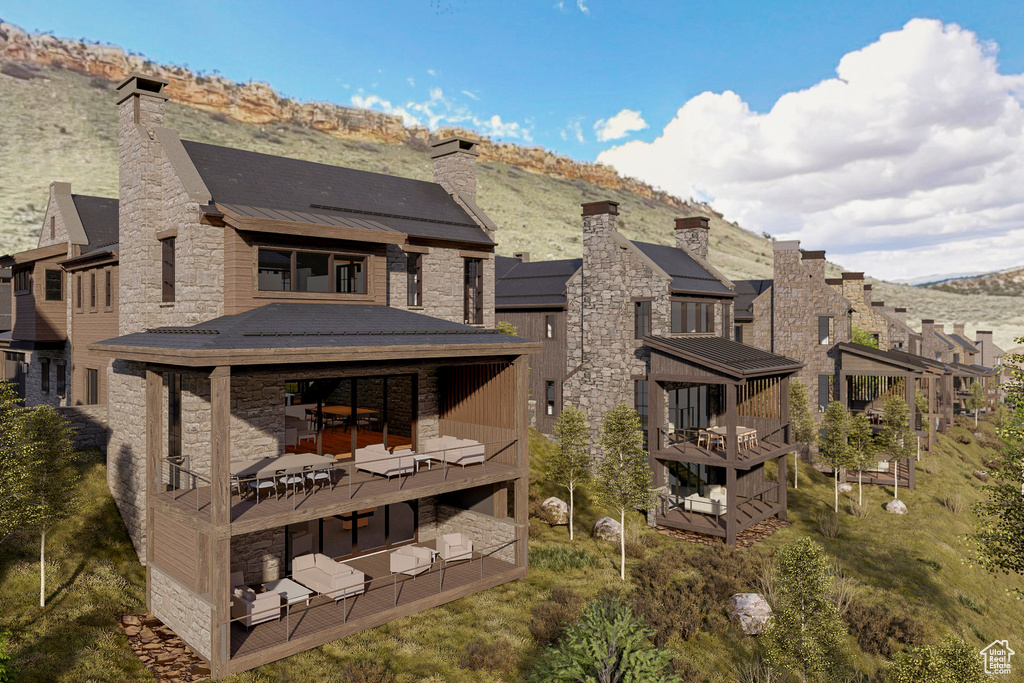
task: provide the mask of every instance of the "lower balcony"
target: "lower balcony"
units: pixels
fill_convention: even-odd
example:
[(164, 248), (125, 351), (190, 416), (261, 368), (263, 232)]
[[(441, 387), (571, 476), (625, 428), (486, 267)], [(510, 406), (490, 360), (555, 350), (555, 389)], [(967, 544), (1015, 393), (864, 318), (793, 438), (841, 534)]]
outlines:
[[(663, 494), (659, 496), (656, 517), (658, 525), (715, 536), (728, 537), (729, 512), (727, 500), (727, 491), (724, 486), (705, 486), (699, 491), (687, 495)], [(774, 481), (752, 495), (737, 495), (735, 514), (736, 534), (768, 518), (785, 511), (785, 504), (780, 497), (780, 484)]]

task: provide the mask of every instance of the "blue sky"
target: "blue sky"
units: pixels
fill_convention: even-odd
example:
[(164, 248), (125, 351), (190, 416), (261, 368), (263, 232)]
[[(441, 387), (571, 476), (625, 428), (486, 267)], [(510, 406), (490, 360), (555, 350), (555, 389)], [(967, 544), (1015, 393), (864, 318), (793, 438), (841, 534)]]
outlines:
[[(847, 266), (889, 278), (990, 270), (1024, 263), (1024, 251), (998, 249), (1000, 242), (1024, 237), (1024, 189), (1007, 198), (1008, 170), (1024, 165), (1024, 119), (1018, 120), (1024, 74), (1024, 2), (1003, 2), (655, 2), (595, 0), (424, 0), (393, 2), (164, 2), (57, 2), (7, 0), (0, 4), (0, 18), (29, 30), (116, 44), (159, 62), (178, 64), (240, 80), (263, 80), (290, 97), (389, 110), (428, 125), (459, 125), (521, 144), (536, 144), (583, 160), (599, 160), (679, 195), (704, 198), (746, 227), (804, 241), (806, 248), (826, 248)], [(1000, 147), (981, 158), (977, 150), (987, 145)], [(948, 104), (961, 93), (965, 98), (959, 110)], [(981, 238), (985, 249), (963, 252)], [(1003, 113), (980, 121), (987, 111)]]

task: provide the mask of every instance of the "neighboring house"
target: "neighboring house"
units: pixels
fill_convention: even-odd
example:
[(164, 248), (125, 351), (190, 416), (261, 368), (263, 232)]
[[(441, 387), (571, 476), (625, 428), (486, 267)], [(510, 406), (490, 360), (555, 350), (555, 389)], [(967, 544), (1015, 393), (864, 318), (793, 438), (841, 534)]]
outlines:
[(1003, 386), (1012, 379), (1011, 369), (1005, 363), (1006, 352), (993, 342), (993, 332), (978, 330), (976, 334), (976, 345), (979, 350), (979, 358), (978, 362), (982, 367), (994, 370), (994, 379), (990, 380), (990, 384), (994, 383), (994, 387), (990, 386), (990, 396), (996, 404), (1004, 398)]
[(164, 126), (165, 80), (134, 73), (118, 85), (120, 188), (118, 230), (107, 243), (39, 255), (68, 273), (72, 362), (103, 371), (109, 420), (108, 485), (147, 573), (147, 607), (210, 663), (215, 678), (242, 671), (439, 604), (527, 575), (527, 356), (541, 345), (494, 332), (494, 225), (476, 205), (476, 143), (457, 137), (433, 144), (435, 182), (424, 182), (184, 141)]
[[(27, 405), (73, 406), (104, 403), (105, 390), (105, 362), (90, 358), (81, 337), (77, 347), (71, 334), (77, 312), (98, 310), (88, 305), (97, 295), (88, 281), (75, 280), (64, 268), (66, 262), (102, 248), (117, 240), (117, 199), (72, 194), (70, 184), (55, 181), (50, 187), (50, 194), (36, 249), (0, 258), (0, 264), (11, 266), (13, 287), (13, 322), (5, 352), (4, 378), (14, 381)], [(101, 339), (116, 331), (116, 324), (107, 321), (99, 326)], [(86, 365), (92, 366), (93, 373), (86, 371)], [(76, 361), (84, 361), (77, 369)]]
[[(677, 219), (675, 247), (630, 241), (617, 231), (618, 203), (608, 201), (583, 204), (583, 258), (534, 263), (523, 259), (499, 260), (496, 293), (498, 319), (516, 324), (520, 335), (542, 339), (542, 353), (531, 357), (531, 383), (538, 428), (549, 433), (563, 405), (576, 405), (588, 415), (593, 444), (597, 444), (601, 419), (615, 404), (626, 403), (638, 410), (645, 433), (658, 501), (648, 517), (651, 523), (724, 537), (733, 546), (739, 532), (770, 516), (786, 516), (785, 457), (792, 449), (788, 427), (788, 382), (800, 363), (734, 341), (733, 301), (738, 297), (732, 283), (708, 263), (708, 220), (700, 217)], [(781, 473), (775, 481), (765, 477), (764, 463), (775, 460)]]
[(0, 334), (10, 332), (12, 324), (11, 272), (10, 268), (0, 268)]

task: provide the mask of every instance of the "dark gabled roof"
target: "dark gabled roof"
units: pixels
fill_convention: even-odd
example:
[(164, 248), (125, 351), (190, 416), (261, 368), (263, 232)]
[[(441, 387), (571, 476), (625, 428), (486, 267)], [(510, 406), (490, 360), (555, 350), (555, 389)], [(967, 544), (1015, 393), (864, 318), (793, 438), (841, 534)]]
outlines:
[(698, 262), (684, 250), (671, 246), (633, 241), (632, 243), (645, 255), (672, 278), (671, 289), (677, 292), (707, 294), (732, 297), (735, 293), (717, 277)]
[(969, 365), (957, 362), (953, 362), (948, 365), (957, 373), (978, 376), (985, 374), (991, 374), (992, 370), (976, 364)]
[(118, 199), (72, 194), (71, 196), (88, 240), (88, 245), (83, 248), (83, 252), (114, 243), (119, 240), (119, 206)]
[(644, 336), (643, 342), (653, 348), (695, 364), (701, 365), (737, 378), (744, 378), (794, 372), (805, 365), (797, 360), (764, 351), (754, 347), (719, 337), (707, 336), (664, 337), (652, 336)]
[(997, 374), (995, 370), (979, 364), (973, 364), (969, 366), (981, 374)]
[(182, 144), (210, 193), (214, 203), (281, 212), (294, 212), (305, 215), (366, 220), (415, 237), (491, 246), (493, 242), (466, 211), (439, 184), (183, 140)]
[(297, 349), (359, 347), (380, 346), (476, 344), (488, 343), (507, 344), (527, 341), (490, 330), (448, 321), (387, 306), (363, 304), (344, 305), (336, 304), (273, 303), (240, 314), (224, 316), (189, 327), (172, 327), (156, 328), (103, 341), (96, 345), (115, 350), (120, 347), (201, 351)]
[(968, 351), (975, 352), (975, 353), (979, 351), (974, 342), (969, 341), (963, 336), (954, 332), (953, 334), (946, 335)]
[(848, 352), (875, 360), (884, 363), (901, 367), (919, 372), (925, 371), (936, 364), (930, 363), (923, 357), (893, 349), (882, 350), (864, 345), (850, 342), (837, 343), (836, 348), (842, 352)]
[(955, 345), (953, 343), (945, 333), (933, 329), (934, 334), (948, 349), (952, 349)]
[(566, 282), (581, 267), (582, 259), (571, 259), (531, 262), (522, 262), (518, 259), (505, 257), (495, 257), (495, 305), (497, 309), (563, 307), (566, 303)]
[(732, 281), (735, 287), (736, 297), (734, 300), (734, 316), (737, 321), (753, 321), (753, 301), (761, 294), (773, 285), (773, 280), (769, 279), (763, 280), (740, 280)]

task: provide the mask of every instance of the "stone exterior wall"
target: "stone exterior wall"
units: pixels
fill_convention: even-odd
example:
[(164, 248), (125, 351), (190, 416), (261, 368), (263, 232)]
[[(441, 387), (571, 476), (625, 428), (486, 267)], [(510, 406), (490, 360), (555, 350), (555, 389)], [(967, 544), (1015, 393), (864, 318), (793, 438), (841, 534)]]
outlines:
[(701, 227), (682, 228), (676, 227), (676, 243), (677, 247), (686, 249), (707, 262), (709, 251), (709, 229)]
[(433, 170), (435, 182), (439, 183), (450, 192), (455, 192), (474, 203), (476, 199), (476, 152), (456, 151), (433, 159)]
[(199, 654), (209, 661), (211, 657), (213, 604), (204, 597), (199, 595), (170, 575), (155, 567), (150, 567), (150, 598), (153, 615), (162, 621), (184, 640)]
[[(68, 405), (71, 387), (71, 365), (69, 359), (69, 353), (66, 346), (61, 350), (29, 351), (24, 352), (26, 366), (25, 373), (25, 406), (29, 407), (43, 405), (59, 407)], [(49, 393), (42, 393), (42, 358), (50, 358), (49, 377)], [(57, 387), (57, 371), (56, 367), (58, 363), (64, 364), (66, 385), (63, 394), (58, 394)]]
[[(489, 552), (497, 546), (514, 541), (516, 537), (516, 529), (514, 520), (507, 518), (498, 518), (488, 515), (441, 504), (436, 506), (436, 516), (431, 527), (425, 527), (423, 515), (423, 502), (421, 500), (419, 542), (436, 539), (444, 534), (461, 533), (473, 540), (474, 550)], [(515, 561), (516, 554), (514, 544), (494, 551), (493, 557), (511, 563)]]
[(106, 453), (108, 445), (108, 415), (107, 404), (98, 405), (65, 407), (59, 409), (60, 414), (76, 429), (74, 444), (77, 449), (96, 447)]
[[(803, 362), (805, 366), (797, 375), (807, 386), (812, 407), (818, 405), (818, 376), (823, 375), (836, 376), (836, 361), (833, 349), (836, 343), (851, 341), (850, 303), (824, 280), (824, 258), (803, 258), (799, 248), (799, 242), (775, 242), (774, 261), (773, 298), (766, 291), (755, 302), (755, 325), (771, 324), (772, 310), (763, 318), (757, 314), (764, 310), (764, 300), (774, 303), (774, 352)], [(829, 344), (820, 344), (818, 336), (818, 316), (832, 317)], [(763, 343), (763, 329), (754, 335), (759, 343)]]
[(123, 361), (116, 361), (111, 364), (108, 374), (108, 418), (110, 434), (107, 456), (107, 473), (108, 485), (140, 560), (145, 564), (146, 556), (145, 492), (146, 456), (145, 402), (146, 396), (144, 371), (141, 364)]
[[(464, 290), (465, 270), (465, 259), (457, 248), (430, 247), (429, 252), (422, 254), (422, 307), (408, 307), (407, 255), (396, 246), (389, 245), (387, 255), (388, 283), (388, 305), (405, 310), (412, 310), (434, 317), (460, 323), (465, 322), (465, 294)], [(494, 282), (495, 274), (493, 253), (483, 260), (484, 275), (483, 304), (483, 327), (493, 328), (495, 324), (494, 301)]]
[(246, 585), (254, 586), (266, 582), (277, 580), (284, 577), (285, 535), (285, 527), (278, 527), (231, 538), (231, 571), (242, 571)]

